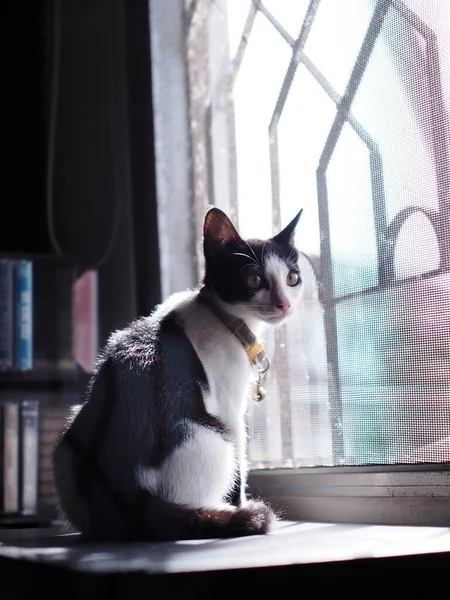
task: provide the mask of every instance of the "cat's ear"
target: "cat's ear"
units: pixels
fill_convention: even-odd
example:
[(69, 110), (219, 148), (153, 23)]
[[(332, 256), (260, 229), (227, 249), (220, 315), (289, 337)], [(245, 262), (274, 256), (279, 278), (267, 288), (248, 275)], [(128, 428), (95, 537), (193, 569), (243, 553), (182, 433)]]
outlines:
[(228, 217), (219, 208), (212, 208), (206, 213), (204, 224), (204, 243), (205, 251), (207, 247), (221, 245), (228, 241), (240, 241), (241, 237)]
[(301, 216), (303, 211), (302, 208), (299, 212), (285, 228), (275, 236), (272, 239), (280, 244), (287, 245), (285, 244), (291, 245), (293, 244), (294, 236), (296, 227)]

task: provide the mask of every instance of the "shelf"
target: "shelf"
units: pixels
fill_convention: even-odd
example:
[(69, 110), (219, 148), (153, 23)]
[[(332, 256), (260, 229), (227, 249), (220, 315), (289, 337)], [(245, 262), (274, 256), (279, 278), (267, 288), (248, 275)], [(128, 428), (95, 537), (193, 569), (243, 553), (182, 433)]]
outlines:
[(0, 383), (16, 383), (20, 384), (27, 383), (54, 383), (77, 382), (80, 374), (75, 371), (63, 371), (54, 369), (56, 370), (49, 370), (9, 371), (0, 371)]
[(43, 525), (48, 525), (51, 521), (50, 517), (46, 514), (28, 515), (20, 515), (14, 514), (8, 515), (0, 513), (0, 528), (18, 528), (39, 527)]
[(28, 371), (0, 371), (0, 383), (19, 383), (19, 384), (28, 382), (33, 383), (54, 383), (77, 382), (88, 382), (93, 374), (89, 373), (82, 373), (75, 371), (47, 370), (43, 371), (32, 370)]
[(19, 389), (39, 389), (43, 390), (65, 388), (76, 389), (83, 392), (89, 382), (92, 375), (88, 373), (82, 373), (75, 371), (63, 371), (49, 370), (35, 371), (32, 370), (28, 371), (0, 371), (0, 390), (6, 388), (18, 390)]

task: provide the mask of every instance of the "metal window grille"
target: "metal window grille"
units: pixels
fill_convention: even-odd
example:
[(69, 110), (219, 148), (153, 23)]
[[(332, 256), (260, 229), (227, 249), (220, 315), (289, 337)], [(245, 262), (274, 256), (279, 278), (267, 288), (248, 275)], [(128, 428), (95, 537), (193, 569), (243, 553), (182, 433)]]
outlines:
[[(192, 170), (196, 232), (199, 237), (206, 205), (213, 203), (227, 211), (244, 233), (254, 233), (258, 226), (267, 236), (281, 228), (302, 205), (306, 208), (297, 234), (306, 293), (297, 318), (269, 335), (267, 343), (273, 358), (266, 401), (249, 409), (251, 467), (428, 463), (450, 462), (450, 199), (449, 141), (450, 81), (450, 6), (438, 0), (186, 0), (184, 26), (188, 76)], [(198, 270), (202, 268), (201, 248), (197, 250)]]

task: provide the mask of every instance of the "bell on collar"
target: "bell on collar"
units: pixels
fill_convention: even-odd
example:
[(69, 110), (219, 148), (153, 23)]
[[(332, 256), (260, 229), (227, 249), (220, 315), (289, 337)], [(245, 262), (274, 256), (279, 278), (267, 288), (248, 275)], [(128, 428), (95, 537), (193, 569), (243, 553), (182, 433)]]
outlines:
[(263, 400), (265, 398), (266, 394), (265, 390), (263, 386), (259, 384), (256, 384), (252, 396), (254, 401), (259, 402)]

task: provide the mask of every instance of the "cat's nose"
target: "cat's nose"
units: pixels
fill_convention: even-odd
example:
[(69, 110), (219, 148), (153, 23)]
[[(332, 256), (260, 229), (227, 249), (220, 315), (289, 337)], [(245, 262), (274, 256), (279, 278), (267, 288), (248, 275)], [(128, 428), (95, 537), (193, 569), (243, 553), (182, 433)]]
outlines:
[(289, 302), (285, 302), (281, 300), (280, 300), (276, 302), (276, 307), (283, 313), (284, 313), (290, 308), (290, 304)]

